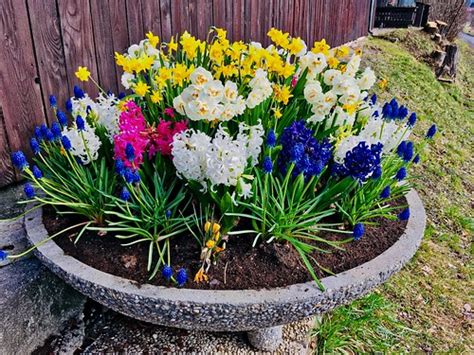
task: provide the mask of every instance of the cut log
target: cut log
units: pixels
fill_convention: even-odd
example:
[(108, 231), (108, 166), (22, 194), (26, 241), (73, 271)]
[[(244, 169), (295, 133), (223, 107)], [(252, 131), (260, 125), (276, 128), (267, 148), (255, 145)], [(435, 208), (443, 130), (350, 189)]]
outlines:
[(435, 67), (439, 67), (444, 61), (445, 55), (446, 57), (446, 52), (441, 50), (435, 50), (431, 53), (431, 57), (433, 60)]
[(428, 21), (424, 28), (424, 31), (430, 34), (433, 34), (438, 33), (438, 24), (437, 26), (436, 22)]
[(436, 71), (436, 75), (438, 79), (447, 74), (449, 77), (454, 79), (456, 77), (457, 61), (458, 63), (459, 54), (457, 45), (453, 44), (449, 44), (451, 45), (446, 46), (446, 54), (442, 63)]

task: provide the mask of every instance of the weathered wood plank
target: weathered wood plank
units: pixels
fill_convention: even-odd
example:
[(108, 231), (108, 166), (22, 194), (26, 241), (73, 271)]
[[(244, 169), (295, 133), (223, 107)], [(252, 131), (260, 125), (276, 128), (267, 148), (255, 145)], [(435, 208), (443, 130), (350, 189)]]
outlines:
[(126, 3), (127, 18), (129, 38), (129, 44), (138, 44), (140, 40), (144, 39), (143, 15), (142, 10), (142, 0), (127, 0)]
[(232, 38), (234, 41), (243, 40), (245, 35), (244, 30), (244, 23), (245, 11), (244, 0), (234, 0), (232, 3), (233, 5), (231, 21), (232, 27)]
[(212, 9), (213, 5), (213, 0), (197, 0), (196, 3), (197, 28), (197, 37), (202, 40), (206, 40), (210, 27), (214, 25), (213, 20), (213, 13)]
[(171, 3), (171, 15), (172, 29), (172, 33), (177, 34), (182, 34), (185, 30), (190, 31), (190, 25), (189, 18), (190, 14), (188, 6), (188, 0), (172, 0)]
[(146, 34), (150, 31), (161, 38), (162, 36), (161, 30), (162, 28), (160, 10), (160, 0), (147, 0), (142, 2), (143, 22), (143, 29)]
[[(34, 54), (33, 44), (30, 32), (26, 2), (20, 2), (12, 0), (2, 0), (2, 6), (0, 6), (0, 30), (3, 40), (0, 55), (0, 104), (3, 108), (4, 122), (4, 132), (6, 131), (10, 152), (23, 149), (28, 153), (30, 148), (28, 142), (34, 127), (44, 121), (44, 113), (38, 74)], [(11, 177), (8, 169), (2, 172), (6, 183)], [(8, 156), (5, 160), (2, 154), (2, 169), (10, 164)], [(14, 177), (19, 178), (18, 171)], [(1, 142), (5, 143), (4, 137)]]
[[(77, 84), (81, 86), (91, 97), (95, 97), (98, 91), (94, 84), (89, 80), (88, 82), (80, 82), (74, 74), (79, 66), (87, 66), (92, 75), (97, 81), (98, 75), (95, 45), (94, 41), (92, 19), (89, 0), (62, 0), (58, 2), (59, 12), (61, 19), (61, 28), (65, 54), (67, 76), (70, 86)], [(104, 44), (100, 43), (101, 47)]]
[(97, 44), (96, 49), (96, 54), (98, 73), (99, 82), (102, 88), (106, 91), (110, 90), (116, 93), (118, 89), (116, 79), (112, 30), (111, 17), (108, 1), (100, 0), (90, 0), (91, 10), (94, 15), (92, 17), (93, 35)]
[(10, 153), (9, 144), (4, 122), (3, 111), (0, 106), (0, 187), (3, 187), (14, 182), (16, 179), (15, 175), (10, 159)]
[[(37, 59), (39, 76), (42, 90), (43, 102), (45, 105), (47, 118), (50, 123), (56, 119), (53, 111), (49, 107), (49, 95), (54, 94), (57, 98), (59, 105), (63, 105), (68, 96), (68, 89), (69, 85), (66, 71), (66, 67), (59, 23), (59, 15), (57, 9), (55, 0), (28, 0), (27, 5), (30, 13), (31, 31), (33, 38), (35, 54)], [(51, 20), (44, 21), (44, 17)], [(41, 17), (35, 14), (42, 13)]]
[(160, 0), (161, 22), (161, 26), (162, 40), (166, 42), (168, 42), (173, 34), (171, 22), (171, 0)]
[[(109, 7), (111, 24), (111, 28), (113, 44), (113, 53), (117, 52), (121, 53), (125, 52), (129, 45), (128, 29), (124, 22), (127, 17), (126, 8), (126, 0), (109, 0)], [(122, 71), (118, 66), (114, 64), (116, 82), (117, 88), (119, 92), (124, 90), (121, 84), (121, 77)]]

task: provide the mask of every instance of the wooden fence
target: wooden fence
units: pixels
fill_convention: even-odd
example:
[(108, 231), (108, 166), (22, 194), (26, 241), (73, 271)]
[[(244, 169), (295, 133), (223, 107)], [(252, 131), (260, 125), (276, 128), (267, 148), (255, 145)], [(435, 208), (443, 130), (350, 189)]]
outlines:
[[(324, 38), (332, 45), (342, 44), (367, 34), (371, 9), (372, 0), (0, 0), (0, 27), (2, 35), (2, 48), (0, 52), (0, 186), (4, 186), (19, 179), (19, 174), (12, 169), (10, 162), (10, 153), (19, 149), (29, 150), (28, 141), (34, 126), (44, 122), (51, 123), (54, 119), (48, 103), (48, 96), (54, 93), (62, 106), (77, 81), (73, 73), (79, 65), (87, 66), (103, 87), (116, 92), (120, 89), (120, 73), (114, 63), (113, 52), (122, 52), (131, 44), (139, 42), (149, 29), (166, 41), (173, 35), (186, 30), (204, 40), (210, 25), (227, 28), (229, 38), (268, 42), (266, 35), (269, 28), (273, 26), (301, 37), (310, 45), (317, 39)], [(85, 88), (92, 95), (97, 93), (94, 86), (86, 83)]]

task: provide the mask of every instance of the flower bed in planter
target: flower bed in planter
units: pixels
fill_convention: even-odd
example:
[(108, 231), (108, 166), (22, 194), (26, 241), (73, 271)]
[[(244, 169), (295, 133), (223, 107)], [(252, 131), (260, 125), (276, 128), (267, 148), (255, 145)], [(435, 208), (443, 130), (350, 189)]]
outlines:
[[(394, 100), (381, 105), (369, 91), (377, 80), (371, 68), (360, 69), (361, 52), (344, 46), (332, 49), (323, 40), (315, 43), (309, 51), (303, 40), (273, 28), (267, 33), (274, 44), (265, 49), (260, 43), (229, 42), (225, 30), (212, 27), (205, 43), (186, 33), (165, 43), (150, 32), (144, 40), (115, 57), (123, 72), (121, 81), (128, 93), (116, 96), (99, 87), (100, 95), (94, 101), (77, 85), (63, 112), (53, 95), (49, 100), (58, 122), (36, 127), (30, 144), (34, 159), (31, 166), (21, 150), (12, 154), (12, 162), (30, 180), (25, 186), (26, 204), (34, 201), (55, 211), (61, 217), (71, 217), (62, 229), (36, 244), (33, 249), (62, 234), (75, 233), (75, 244), (85, 238), (93, 249), (96, 238), (114, 238), (125, 247), (145, 247), (124, 262), (130, 265), (143, 260), (147, 271), (130, 279), (148, 278), (165, 287), (215, 288), (215, 280), (227, 285), (227, 276), (245, 280), (228, 282), (230, 289), (283, 286), (312, 279), (314, 288), (324, 292), (322, 279), (336, 264), (324, 264), (323, 253), (353, 253), (346, 258), (352, 262), (362, 255), (366, 261), (390, 246), (394, 241), (381, 232), (403, 227), (413, 211), (402, 201), (414, 184), (409, 169), (418, 163), (426, 145), (437, 131), (434, 124), (419, 143), (408, 140), (418, 116)], [(266, 258), (251, 248), (257, 248), (294, 270), (296, 279), (272, 280), (252, 285), (244, 279), (251, 263), (233, 256), (249, 248), (251, 258)], [(281, 323), (293, 308), (262, 312), (262, 320), (233, 329), (255, 328)], [(186, 325), (191, 314), (203, 314), (197, 305), (188, 316), (178, 311), (169, 325)], [(225, 309), (211, 307), (203, 319), (227, 319)], [(78, 80), (95, 82), (87, 68), (79, 67), (76, 73)], [(255, 269), (259, 274), (274, 275), (280, 268), (271, 266)], [(248, 265), (241, 276), (229, 257)], [(74, 249), (80, 260), (91, 254), (86, 250)], [(21, 257), (0, 250), (0, 259)], [(188, 295), (190, 291), (175, 289), (163, 293)], [(249, 305), (235, 312), (250, 312), (253, 308)], [(189, 249), (196, 260), (187, 261)], [(150, 309), (142, 308), (142, 320)], [(380, 248), (374, 232), (385, 247)], [(388, 84), (383, 80), (377, 84), (382, 87)], [(365, 256), (362, 246), (369, 245)], [(396, 247), (397, 242), (380, 255)], [(228, 329), (223, 320), (221, 330)]]

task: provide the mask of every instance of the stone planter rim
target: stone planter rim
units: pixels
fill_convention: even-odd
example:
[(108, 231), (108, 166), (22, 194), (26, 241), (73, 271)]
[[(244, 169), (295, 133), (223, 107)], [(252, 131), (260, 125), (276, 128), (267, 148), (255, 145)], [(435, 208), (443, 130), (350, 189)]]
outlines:
[[(368, 291), (362, 286), (367, 282), (371, 288), (383, 282), (392, 274), (400, 269), (415, 253), (421, 242), (426, 222), (426, 217), (423, 205), (416, 191), (411, 190), (406, 197), (411, 213), (404, 233), (391, 247), (373, 259), (356, 267), (335, 275), (326, 277), (321, 280), (326, 289), (322, 292), (314, 281), (277, 288), (254, 290), (200, 290), (181, 288), (173, 288), (148, 284), (140, 285), (127, 279), (100, 271), (64, 253), (54, 241), (50, 241), (38, 247), (35, 253), (44, 263), (60, 276), (72, 275), (83, 284), (91, 284), (106, 290), (141, 299), (145, 299), (159, 303), (201, 304), (205, 307), (210, 305), (217, 306), (248, 307), (252, 305), (286, 304), (319, 300), (323, 300), (348, 287), (361, 287), (360, 295)], [(29, 240), (35, 244), (47, 237), (47, 232), (42, 222), (42, 211), (40, 207), (32, 212), (25, 218), (25, 227)], [(347, 296), (348, 300), (357, 297)], [(79, 289), (77, 285), (72, 285)]]

